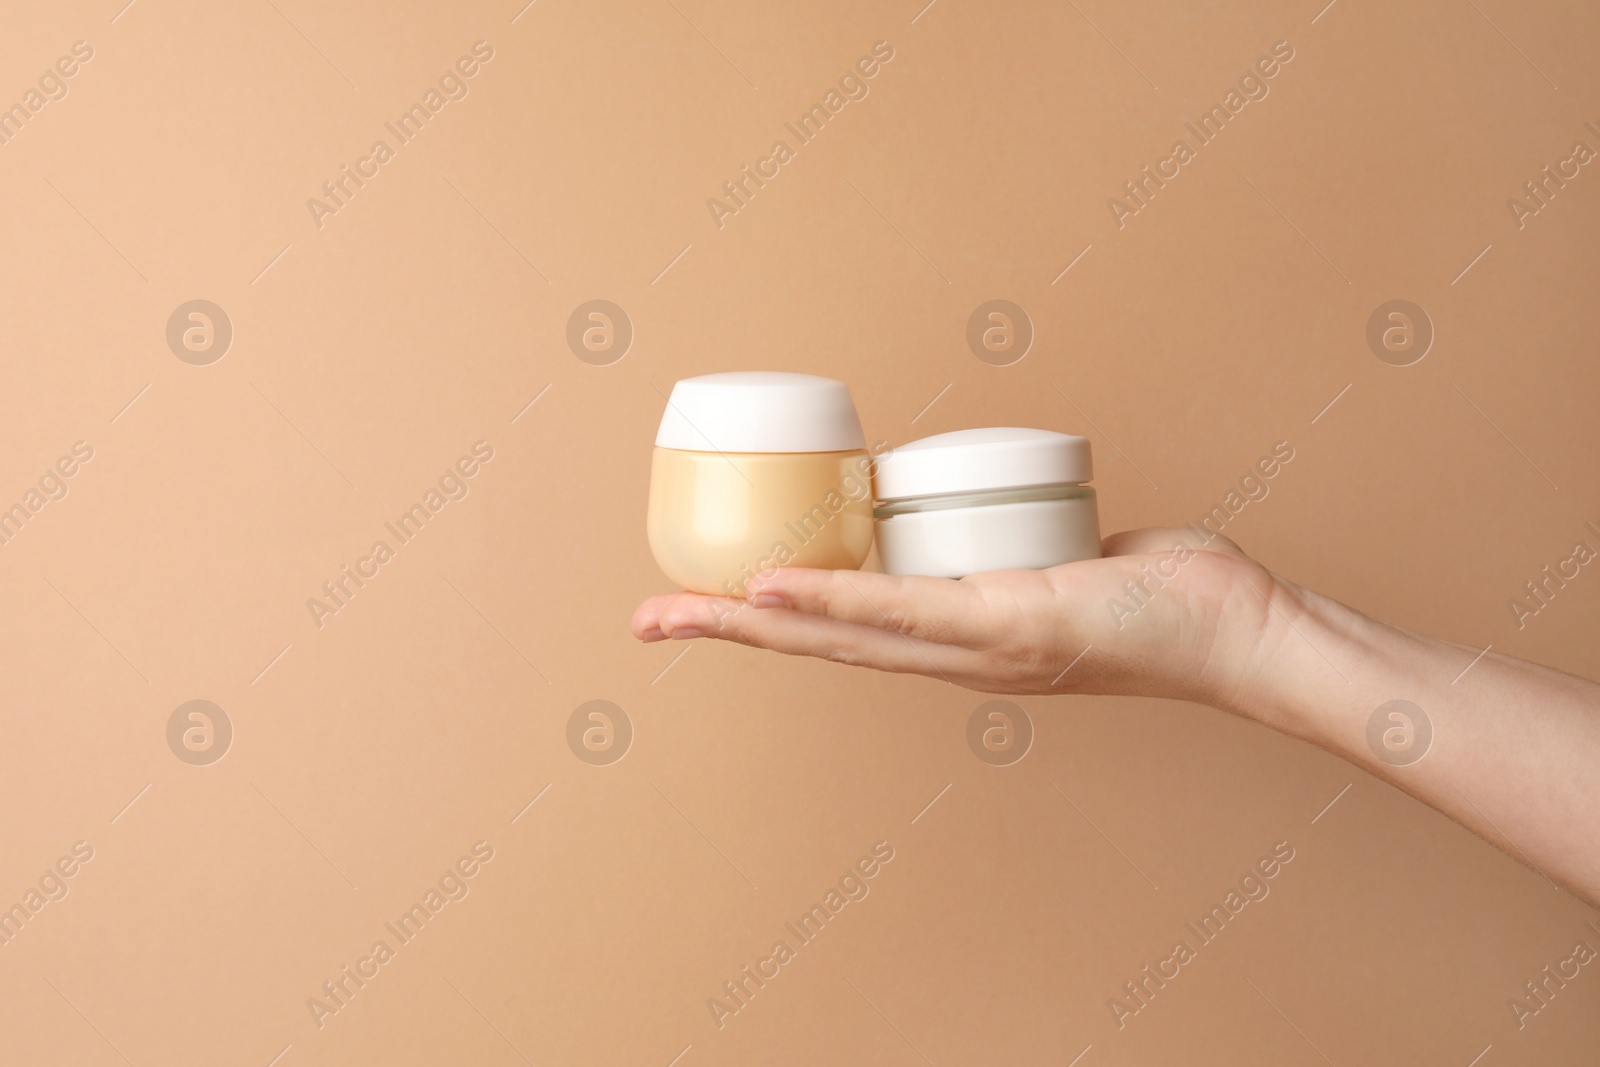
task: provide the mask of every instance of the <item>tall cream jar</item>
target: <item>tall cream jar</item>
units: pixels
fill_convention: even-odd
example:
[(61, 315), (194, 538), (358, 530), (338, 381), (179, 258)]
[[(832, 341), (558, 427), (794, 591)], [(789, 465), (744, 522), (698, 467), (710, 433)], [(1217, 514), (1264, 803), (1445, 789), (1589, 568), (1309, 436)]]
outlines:
[(750, 580), (778, 565), (857, 570), (865, 560), (873, 543), (872, 463), (854, 405), (844, 382), (809, 375), (772, 372), (731, 372), (684, 379), (675, 384), (655, 442), (647, 517), (647, 534), (652, 553), (667, 578), (694, 592), (744, 597)]
[(1093, 475), (1088, 439), (1041, 429), (1000, 427), (955, 431), (910, 442), (878, 458), (875, 475), (877, 544), (884, 570), (891, 574), (959, 578), (986, 570), (1039, 569), (1101, 556), (1096, 494), (1088, 484)]

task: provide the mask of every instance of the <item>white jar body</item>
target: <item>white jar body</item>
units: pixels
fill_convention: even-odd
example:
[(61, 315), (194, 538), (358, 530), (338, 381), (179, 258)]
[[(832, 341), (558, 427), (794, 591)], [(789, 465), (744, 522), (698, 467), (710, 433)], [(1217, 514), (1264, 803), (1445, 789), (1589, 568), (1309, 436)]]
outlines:
[(1069, 495), (1051, 499), (905, 510), (876, 520), (876, 542), (883, 569), (890, 574), (959, 578), (986, 571), (1012, 569), (1040, 569), (1101, 556), (1096, 497), (1093, 488), (1075, 485)]

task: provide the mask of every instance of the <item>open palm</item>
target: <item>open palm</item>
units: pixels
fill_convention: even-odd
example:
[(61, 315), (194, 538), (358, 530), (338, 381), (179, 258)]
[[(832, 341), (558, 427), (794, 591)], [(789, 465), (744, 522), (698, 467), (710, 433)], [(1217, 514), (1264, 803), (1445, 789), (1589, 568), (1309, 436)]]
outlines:
[(705, 637), (888, 671), (926, 675), (985, 692), (1028, 694), (1063, 692), (1153, 695), (1205, 700), (1234, 685), (1251, 668), (1252, 638), (1264, 629), (1271, 611), (1270, 599), (1282, 594), (1272, 575), (1222, 536), (1203, 544), (1193, 530), (1153, 528), (1112, 535), (1102, 543), (1103, 558), (1038, 570), (995, 571), (955, 580), (849, 571), (782, 569), (751, 584), (749, 601), (682, 592), (649, 598), (634, 613), (631, 630), (643, 641)]

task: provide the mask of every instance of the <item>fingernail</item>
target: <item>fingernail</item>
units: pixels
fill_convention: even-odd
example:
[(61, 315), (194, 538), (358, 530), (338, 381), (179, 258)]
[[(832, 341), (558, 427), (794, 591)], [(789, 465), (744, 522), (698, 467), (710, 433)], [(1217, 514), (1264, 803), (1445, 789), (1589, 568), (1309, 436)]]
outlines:
[(760, 593), (751, 597), (749, 602), (752, 607), (758, 608), (781, 608), (786, 606), (785, 600), (778, 595), (767, 593)]
[(642, 634), (639, 638), (640, 642), (649, 643), (664, 640), (666, 636), (660, 628), (657, 626), (649, 629)]
[(697, 628), (693, 627), (679, 627), (672, 632), (670, 637), (675, 640), (683, 640), (700, 638), (705, 636), (704, 632)]

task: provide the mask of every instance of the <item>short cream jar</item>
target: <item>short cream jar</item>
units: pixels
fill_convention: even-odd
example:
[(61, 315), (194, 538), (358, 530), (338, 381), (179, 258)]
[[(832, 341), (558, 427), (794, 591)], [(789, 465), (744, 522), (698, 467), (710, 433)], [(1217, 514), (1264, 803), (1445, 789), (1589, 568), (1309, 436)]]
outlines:
[(866, 560), (873, 540), (871, 461), (856, 410), (845, 383), (817, 376), (772, 372), (731, 372), (684, 379), (674, 385), (657, 437), (653, 455), (647, 519), (648, 540), (654, 557), (668, 578), (694, 592), (743, 597), (751, 579), (780, 565), (855, 570)]
[(885, 572), (892, 574), (956, 578), (991, 570), (1043, 568), (1101, 556), (1096, 491), (1086, 483), (1092, 479), (1090, 443), (1082, 437), (1029, 428), (982, 428), (940, 434), (905, 444), (877, 458), (875, 478), (877, 548)]

